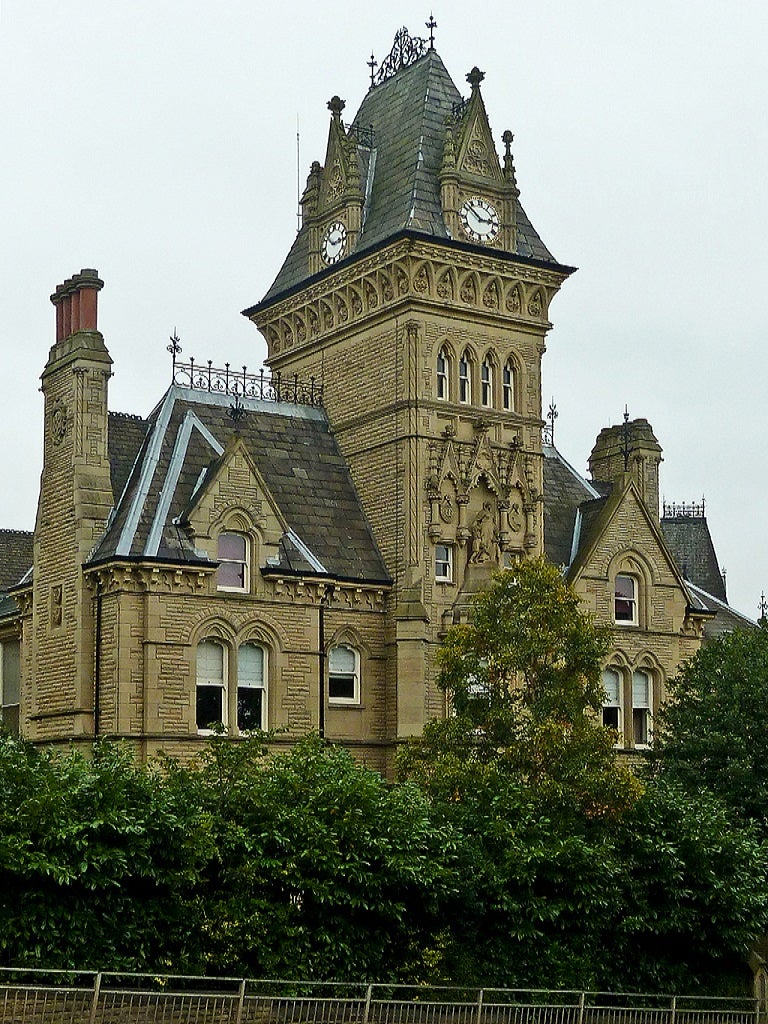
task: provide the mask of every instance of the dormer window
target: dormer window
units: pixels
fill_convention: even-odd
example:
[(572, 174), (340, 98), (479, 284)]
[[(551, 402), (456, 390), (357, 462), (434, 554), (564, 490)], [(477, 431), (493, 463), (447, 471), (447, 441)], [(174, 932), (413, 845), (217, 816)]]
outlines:
[(472, 399), (471, 376), (471, 368), (468, 354), (465, 350), (459, 361), (459, 401), (463, 404), (471, 404)]
[(514, 367), (510, 359), (508, 360), (503, 368), (502, 379), (502, 400), (504, 411), (514, 411), (515, 407), (514, 394), (515, 374)]
[(448, 400), (449, 396), (449, 362), (448, 355), (445, 348), (441, 348), (438, 354), (437, 359), (436, 375), (437, 385), (436, 395), (439, 400)]
[(218, 536), (217, 557), (220, 564), (217, 573), (217, 589), (221, 590), (245, 592), (249, 589), (248, 556), (248, 539), (242, 534), (231, 532), (223, 532)]
[(491, 407), (493, 404), (493, 389), (492, 366), (487, 356), (483, 362), (481, 368), (481, 404), (486, 407)]
[(637, 624), (637, 584), (635, 578), (627, 575), (617, 575), (615, 580), (614, 597), (614, 619), (616, 623), (628, 625)]

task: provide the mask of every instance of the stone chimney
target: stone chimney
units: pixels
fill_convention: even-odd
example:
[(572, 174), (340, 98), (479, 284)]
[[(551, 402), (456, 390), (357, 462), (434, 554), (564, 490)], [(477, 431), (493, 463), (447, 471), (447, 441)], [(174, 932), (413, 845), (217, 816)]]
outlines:
[(662, 450), (648, 421), (644, 417), (602, 429), (598, 437), (589, 458), (589, 472), (594, 483), (623, 487), (631, 477), (635, 482), (643, 499), (655, 521), (659, 522), (659, 465), (662, 460)]
[(35, 530), (31, 629), (31, 659), (28, 675), (30, 737), (37, 740), (74, 738), (94, 735), (94, 603), (81, 570), (104, 531), (113, 502), (108, 451), (108, 418), (107, 393), (112, 361), (97, 325), (97, 296), (103, 284), (95, 270), (85, 269), (58, 286), (50, 298), (56, 309), (56, 334), (41, 380), (44, 399), (43, 465)]

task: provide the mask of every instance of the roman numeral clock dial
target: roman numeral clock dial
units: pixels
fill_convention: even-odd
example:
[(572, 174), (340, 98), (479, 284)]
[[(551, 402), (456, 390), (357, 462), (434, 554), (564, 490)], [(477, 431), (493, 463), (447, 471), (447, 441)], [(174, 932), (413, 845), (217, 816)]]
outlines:
[(320, 246), (322, 259), (326, 265), (331, 265), (337, 262), (341, 259), (345, 252), (347, 236), (347, 230), (345, 225), (341, 221), (337, 221), (330, 224), (326, 229), (322, 237)]
[(460, 209), (459, 214), (462, 227), (467, 237), (473, 241), (484, 243), (493, 241), (499, 233), (500, 227), (500, 219), (497, 211), (491, 203), (479, 197), (472, 197), (464, 202)]

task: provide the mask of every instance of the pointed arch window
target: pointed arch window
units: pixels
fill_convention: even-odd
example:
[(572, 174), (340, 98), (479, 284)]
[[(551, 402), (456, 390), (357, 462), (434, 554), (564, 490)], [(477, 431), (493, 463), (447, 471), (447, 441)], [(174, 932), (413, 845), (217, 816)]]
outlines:
[(602, 712), (602, 725), (618, 732), (618, 745), (623, 744), (623, 714), (622, 709), (623, 705), (622, 696), (623, 684), (622, 677), (619, 671), (613, 668), (606, 668), (602, 673), (602, 683), (604, 691), (604, 698)]
[(436, 395), (439, 400), (449, 400), (449, 356), (444, 346), (438, 351), (437, 362), (437, 388)]
[(267, 668), (268, 664), (267, 651), (260, 645), (249, 642), (240, 646), (238, 650), (237, 707), (237, 727), (239, 731), (263, 730), (267, 729)]
[(644, 670), (634, 670), (632, 677), (632, 721), (633, 743), (635, 747), (643, 747), (649, 745), (651, 737), (652, 682), (650, 673)]
[(463, 404), (471, 404), (472, 398), (471, 364), (470, 362), (469, 353), (465, 350), (459, 361), (459, 401)]
[(360, 656), (357, 650), (344, 644), (331, 647), (328, 657), (328, 695), (330, 703), (351, 704), (360, 704)]
[(502, 376), (502, 400), (504, 411), (515, 411), (515, 371), (514, 366), (511, 360), (507, 360), (503, 369)]
[(206, 732), (218, 726), (226, 726), (226, 666), (225, 649), (222, 643), (212, 640), (202, 640), (197, 647), (196, 694), (196, 723), (198, 731)]
[(493, 368), (489, 358), (486, 356), (481, 367), (481, 404), (485, 407), (491, 407), (493, 404)]

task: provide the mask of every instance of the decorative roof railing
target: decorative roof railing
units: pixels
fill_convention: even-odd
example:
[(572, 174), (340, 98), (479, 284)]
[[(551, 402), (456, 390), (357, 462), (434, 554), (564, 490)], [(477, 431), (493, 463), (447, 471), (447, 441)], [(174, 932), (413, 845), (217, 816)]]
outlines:
[(705, 500), (703, 496), (700, 503), (671, 503), (663, 502), (662, 511), (662, 518), (705, 518)]
[(323, 403), (323, 386), (312, 376), (308, 382), (300, 380), (297, 374), (282, 376), (279, 372), (271, 375), (262, 370), (255, 374), (249, 373), (244, 365), (241, 370), (236, 370), (226, 363), (223, 369), (213, 367), (211, 360), (199, 365), (192, 357), (188, 362), (180, 363), (174, 357), (172, 381), (174, 385), (206, 392), (233, 396), (237, 400), (248, 398), (272, 402), (283, 402), (321, 407)]
[(377, 73), (372, 75), (372, 85), (379, 85), (396, 74), (400, 70), (409, 66), (425, 55), (433, 46), (433, 38), (431, 43), (423, 38), (409, 35), (407, 27), (403, 27), (396, 32), (392, 49), (390, 53), (381, 64)]
[(373, 125), (366, 127), (354, 123), (345, 126), (347, 134), (355, 137), (359, 145), (369, 149), (373, 149), (375, 142), (375, 131)]

